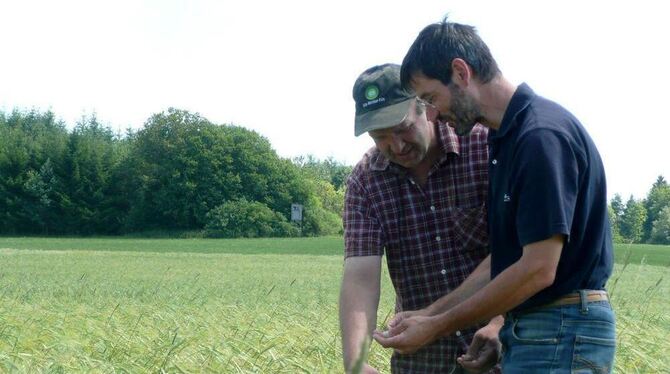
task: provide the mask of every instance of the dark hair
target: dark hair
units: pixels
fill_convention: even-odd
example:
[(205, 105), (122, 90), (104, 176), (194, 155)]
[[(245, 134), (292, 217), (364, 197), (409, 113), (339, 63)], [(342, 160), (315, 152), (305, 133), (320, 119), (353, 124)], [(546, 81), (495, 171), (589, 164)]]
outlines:
[(441, 22), (429, 25), (422, 30), (411, 46), (403, 60), (401, 68), (401, 83), (404, 89), (410, 89), (410, 81), (413, 74), (420, 72), (428, 78), (437, 79), (447, 86), (450, 82), (452, 73), (451, 62), (456, 58), (461, 58), (471, 67), (475, 75), (482, 83), (486, 83), (493, 79), (500, 71), (489, 49), (477, 33), (476, 29), (472, 26), (448, 22), (446, 16)]

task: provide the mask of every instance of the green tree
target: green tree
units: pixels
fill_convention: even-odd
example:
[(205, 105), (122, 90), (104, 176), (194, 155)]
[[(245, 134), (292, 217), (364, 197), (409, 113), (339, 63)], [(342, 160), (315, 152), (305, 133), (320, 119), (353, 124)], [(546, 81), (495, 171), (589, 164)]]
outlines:
[(130, 225), (133, 229), (160, 228), (173, 229), (177, 228), (184, 229), (203, 227), (206, 213), (211, 209), (222, 202), (224, 196), (237, 197), (235, 192), (239, 177), (229, 171), (232, 160), (226, 153), (226, 148), (231, 145), (230, 139), (215, 129), (213, 124), (196, 114), (170, 108), (167, 112), (163, 112), (153, 115), (145, 124), (144, 128), (137, 133), (131, 151), (129, 164), (133, 169), (137, 190), (133, 197)]
[[(60, 199), (63, 194), (63, 186), (59, 183), (64, 177), (63, 161), (67, 145), (67, 132), (62, 121), (57, 121), (51, 112), (42, 113), (34, 110), (27, 112), (15, 110), (8, 116), (4, 115), (0, 116), (0, 230), (5, 233), (40, 233), (61, 231), (60, 220), (52, 218), (60, 216)], [(44, 204), (49, 199), (49, 210), (45, 209)], [(48, 213), (51, 217), (39, 216)]]
[(328, 210), (324, 208), (321, 201), (317, 196), (313, 194), (307, 200), (304, 204), (303, 220), (302, 225), (302, 234), (308, 236), (330, 235), (341, 234), (343, 231), (343, 225), (341, 215)]
[(642, 240), (646, 242), (650, 241), (652, 238), (652, 231), (654, 222), (658, 219), (662, 210), (666, 207), (670, 206), (670, 187), (662, 175), (658, 177), (649, 192), (644, 202), (645, 207), (647, 212), (647, 216), (643, 228), (643, 235)]
[(291, 203), (303, 203), (312, 192), (296, 167), (289, 160), (280, 158), (272, 148), (269, 141), (255, 132), (236, 126), (224, 126), (223, 130), (231, 136), (233, 143), (229, 151), (234, 162), (233, 166), (240, 179), (240, 195), (249, 200), (262, 202), (275, 211), (280, 212), (288, 218), (290, 214)]
[(311, 183), (316, 196), (320, 201), (323, 208), (328, 211), (336, 214), (340, 216), (343, 214), (344, 200), (344, 187), (337, 189), (330, 183), (322, 180), (316, 180)]
[(612, 232), (612, 237), (614, 242), (619, 243), (624, 242), (621, 232), (620, 227), (621, 219), (623, 215), (625, 207), (621, 195), (617, 193), (612, 199), (608, 208), (609, 218), (611, 226)]
[(125, 213), (123, 208), (118, 209), (118, 196), (114, 195), (114, 186), (123, 182), (112, 178), (112, 174), (121, 157), (120, 146), (120, 141), (110, 128), (100, 124), (95, 115), (88, 117), (84, 117), (77, 124), (69, 136), (68, 151), (66, 160), (67, 174), (68, 199), (62, 204), (66, 214), (66, 222), (69, 232), (80, 234), (107, 233), (117, 233), (121, 227), (122, 217)]
[(662, 209), (656, 220), (654, 221), (652, 231), (651, 238), (654, 243), (663, 244), (670, 244), (670, 206), (666, 206), (666, 207)]
[(617, 220), (622, 216), (625, 208), (621, 195), (617, 193), (612, 199), (610, 204)]
[(50, 227), (53, 226), (58, 218), (55, 212), (56, 205), (58, 201), (57, 193), (58, 185), (50, 159), (47, 159), (39, 171), (32, 170), (28, 170), (26, 180), (24, 187), (27, 195), (23, 209), (27, 212), (26, 218), (45, 234), (49, 234)]
[(642, 202), (635, 200), (632, 194), (626, 204), (620, 223), (620, 231), (622, 236), (627, 242), (634, 243), (638, 243), (642, 239), (643, 231), (643, 227), (646, 217), (646, 211)]
[(297, 165), (305, 175), (312, 179), (322, 180), (330, 183), (337, 189), (344, 188), (346, 181), (353, 168), (337, 161), (333, 157), (329, 157), (322, 161), (311, 155), (306, 156), (301, 156), (293, 158), (293, 163)]
[(331, 157), (321, 161), (310, 155), (294, 158), (293, 163), (299, 167), (301, 176), (309, 185), (311, 191), (316, 199), (310, 199), (306, 206), (306, 213), (303, 226), (305, 235), (316, 235), (337, 234), (343, 232), (341, 219), (343, 211), (345, 187), (346, 179), (353, 169), (336, 161)]
[(136, 135), (128, 162), (136, 177), (136, 192), (134, 196), (129, 223), (134, 228), (202, 229), (207, 221), (207, 213), (224, 202), (244, 199), (261, 203), (289, 218), (291, 204), (306, 201), (311, 192), (305, 182), (301, 180), (296, 167), (289, 161), (278, 157), (267, 139), (252, 131), (236, 126), (216, 125), (196, 114), (171, 108), (169, 110), (152, 116)]
[(617, 218), (618, 218), (614, 210), (611, 205), (609, 206), (608, 207), (608, 212), (609, 220), (611, 228), (612, 235), (612, 239), (614, 243), (621, 243), (625, 242), (619, 230), (619, 227)]

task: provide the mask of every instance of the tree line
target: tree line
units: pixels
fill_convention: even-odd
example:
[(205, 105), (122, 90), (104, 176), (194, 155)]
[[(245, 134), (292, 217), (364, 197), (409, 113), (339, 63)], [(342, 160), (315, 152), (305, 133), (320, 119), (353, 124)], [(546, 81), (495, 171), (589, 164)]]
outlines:
[[(330, 158), (322, 161), (308, 155), (289, 160), (278, 156), (267, 139), (255, 132), (238, 126), (214, 124), (197, 114), (172, 108), (151, 116), (141, 129), (120, 134), (101, 124), (95, 116), (83, 117), (71, 130), (51, 112), (25, 111), (0, 112), (0, 234), (59, 235), (110, 235), (159, 232), (182, 232), (213, 237), (236, 237), (326, 235), (341, 233), (345, 181), (352, 168)], [(631, 196), (625, 203), (618, 193), (610, 200), (609, 213), (615, 242), (670, 244), (670, 187), (663, 176), (659, 176), (644, 199), (638, 200)], [(304, 205), (303, 222), (290, 222), (292, 203)]]
[[(13, 110), (9, 113), (0, 112), (0, 234), (79, 235), (112, 235), (154, 231), (191, 232), (213, 237), (326, 235), (342, 233), (341, 218), (345, 179), (352, 168), (330, 159), (323, 161), (307, 156), (289, 160), (278, 156), (267, 139), (255, 132), (238, 126), (215, 124), (197, 114), (173, 108), (151, 116), (140, 130), (120, 134), (101, 124), (95, 116), (83, 117), (71, 130), (51, 112)], [(292, 203), (303, 204), (303, 222), (290, 222)]]
[(636, 199), (631, 195), (625, 204), (620, 194), (616, 194), (611, 200), (609, 206), (609, 215), (612, 228), (614, 241), (621, 243), (637, 243), (670, 244), (670, 186), (663, 176), (659, 176), (644, 199)]

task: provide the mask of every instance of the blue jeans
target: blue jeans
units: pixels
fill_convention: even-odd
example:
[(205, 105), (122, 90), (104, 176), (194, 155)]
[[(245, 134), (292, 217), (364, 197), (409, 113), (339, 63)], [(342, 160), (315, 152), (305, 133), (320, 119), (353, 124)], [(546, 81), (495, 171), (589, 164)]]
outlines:
[(585, 303), (536, 309), (531, 311), (518, 313), (508, 313), (505, 318), (505, 323), (500, 332), (500, 340), (503, 346), (502, 365), (502, 373), (549, 373), (553, 374), (568, 373), (588, 374), (595, 373), (600, 374), (611, 373), (613, 366), (615, 347), (615, 325), (614, 314), (608, 301), (598, 301)]

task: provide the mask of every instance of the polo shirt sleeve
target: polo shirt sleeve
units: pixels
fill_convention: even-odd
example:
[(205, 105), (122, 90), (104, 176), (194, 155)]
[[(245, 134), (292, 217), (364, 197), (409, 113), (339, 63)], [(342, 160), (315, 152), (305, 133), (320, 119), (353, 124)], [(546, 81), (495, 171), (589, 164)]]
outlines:
[(349, 177), (347, 184), (347, 189), (345, 195), (344, 213), (343, 215), (345, 250), (345, 258), (356, 256), (383, 256), (383, 236), (381, 226), (378, 219), (375, 215), (366, 191), (361, 184), (359, 180)]
[(569, 241), (569, 236), (576, 204), (579, 174), (576, 150), (565, 135), (556, 131), (545, 129), (538, 129), (530, 132), (523, 137), (518, 144), (515, 162), (517, 172), (512, 177), (512, 182), (515, 187), (512, 193), (517, 196), (516, 224), (519, 241), (522, 246), (547, 239), (556, 234), (564, 234)]

